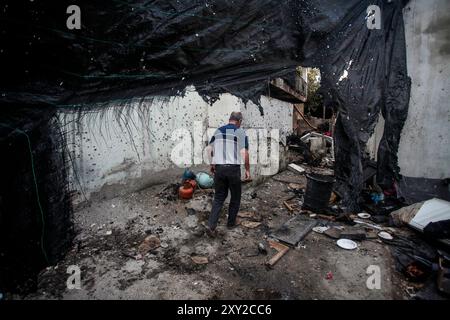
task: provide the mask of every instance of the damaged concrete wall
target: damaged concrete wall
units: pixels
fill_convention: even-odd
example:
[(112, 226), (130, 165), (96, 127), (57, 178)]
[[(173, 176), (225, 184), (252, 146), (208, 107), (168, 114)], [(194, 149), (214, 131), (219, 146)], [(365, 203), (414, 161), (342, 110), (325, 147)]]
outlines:
[(412, 0), (404, 10), (407, 52), (408, 73), (412, 80), (411, 96), (408, 117), (402, 132), (399, 150), (399, 163), (402, 175), (410, 177), (420, 177), (434, 179), (450, 178), (450, 99), (450, 2), (446, 0), (438, 0), (426, 1)]
[[(446, 0), (433, 0), (427, 1), (411, 0), (404, 10), (404, 16), (406, 43), (408, 74), (412, 80), (411, 95), (407, 120), (403, 129), (398, 152), (400, 172), (404, 178), (400, 182), (401, 193), (410, 202), (421, 201), (436, 196), (446, 199), (450, 199), (449, 185), (442, 184), (442, 180), (450, 177), (450, 80), (450, 2)], [(367, 149), (372, 158), (376, 159), (376, 153), (384, 128), (384, 119), (380, 116), (378, 123), (372, 136), (367, 145)]]
[[(74, 205), (89, 199), (109, 198), (143, 188), (152, 184), (175, 182), (180, 178), (184, 167), (174, 163), (172, 154), (177, 147), (190, 154), (188, 166), (207, 169), (206, 164), (198, 165), (202, 160), (197, 147), (204, 148), (215, 128), (228, 122), (230, 111), (242, 111), (244, 118), (243, 128), (248, 131), (251, 151), (257, 159), (263, 159), (265, 150), (257, 150), (257, 139), (264, 137), (264, 129), (270, 134), (270, 129), (278, 129), (280, 140), (285, 141), (286, 135), (292, 132), (292, 104), (263, 96), (260, 103), (267, 112), (263, 117), (257, 106), (250, 102), (246, 105), (238, 98), (229, 94), (224, 94), (210, 107), (192, 87), (188, 87), (184, 96), (165, 98), (161, 97), (141, 99), (124, 104), (117, 102), (105, 109), (89, 112), (61, 112), (59, 117), (66, 136), (70, 157), (70, 187), (74, 192)], [(252, 166), (251, 171), (255, 178), (268, 173), (269, 163), (264, 163)], [(194, 137), (194, 127), (201, 128), (204, 137)], [(284, 150), (280, 146), (278, 160), (283, 166)], [(275, 167), (280, 167), (278, 162)]]

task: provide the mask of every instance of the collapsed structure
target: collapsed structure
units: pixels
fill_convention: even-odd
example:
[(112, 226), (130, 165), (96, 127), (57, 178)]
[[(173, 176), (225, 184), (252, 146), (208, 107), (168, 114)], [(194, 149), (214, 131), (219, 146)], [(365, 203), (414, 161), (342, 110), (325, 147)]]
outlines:
[[(29, 3), (26, 11), (10, 3), (1, 15), (7, 23), (5, 34), (7, 46), (2, 53), (7, 64), (1, 90), (2, 113), (0, 127), (2, 149), (17, 148), (8, 152), (14, 156), (1, 159), (8, 173), (2, 184), (1, 208), (3, 265), (6, 275), (12, 270), (24, 276), (41, 268), (49, 261), (56, 261), (70, 244), (72, 199), (71, 192), (75, 189), (83, 193), (83, 186), (72, 188), (92, 169), (74, 166), (73, 150), (80, 146), (91, 116), (102, 121), (104, 115), (112, 114), (131, 133), (134, 119), (145, 118), (155, 106), (153, 96), (168, 97), (190, 95), (186, 90), (192, 85), (206, 104), (220, 103), (222, 93), (240, 98), (239, 104), (260, 108), (258, 117), (269, 116), (274, 103), (264, 103), (264, 95), (270, 96), (270, 82), (277, 78), (287, 78), (299, 66), (321, 68), (323, 102), (338, 113), (334, 138), (336, 191), (349, 211), (357, 212), (363, 183), (363, 163), (366, 145), (374, 131), (381, 112), (384, 122), (384, 128), (377, 152), (377, 180), (379, 185), (387, 189), (400, 185), (401, 178), (397, 155), (403, 126), (407, 118), (411, 85), (407, 70), (405, 32), (403, 12), (406, 1), (331, 1), (265, 1), (199, 1), (193, 2), (159, 1), (148, 4), (137, 1), (115, 1), (106, 10), (99, 1), (80, 1), (77, 5), (82, 9), (82, 28), (78, 31), (65, 29), (67, 3), (52, 4)], [(374, 5), (380, 8), (381, 29), (367, 27), (372, 13), (367, 8)], [(30, 270), (14, 269), (23, 258), (25, 247), (39, 257), (28, 264)], [(27, 244), (18, 245), (16, 229), (18, 225), (28, 226)], [(1, 281), (0, 286), (13, 287), (18, 283), (5, 277)], [(17, 175), (23, 176), (16, 188), (9, 188)], [(160, 115), (155, 123), (163, 123), (171, 120)], [(17, 197), (20, 186), (30, 191)], [(161, 99), (161, 110), (171, 100)], [(23, 162), (19, 164), (14, 157), (20, 154)], [(19, 201), (27, 210), (13, 204)], [(23, 221), (16, 212), (28, 217)], [(89, 156), (95, 158), (96, 148)], [(130, 134), (131, 149), (134, 136)], [(150, 134), (141, 139), (152, 139)]]

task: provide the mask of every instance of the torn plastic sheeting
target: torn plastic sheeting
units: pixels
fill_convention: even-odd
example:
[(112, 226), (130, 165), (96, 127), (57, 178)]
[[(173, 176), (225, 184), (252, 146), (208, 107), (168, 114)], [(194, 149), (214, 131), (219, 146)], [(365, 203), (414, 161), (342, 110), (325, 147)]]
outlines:
[[(362, 161), (364, 146), (374, 129), (380, 109), (386, 121), (385, 130), (378, 152), (378, 180), (383, 185), (390, 185), (394, 179), (398, 179), (397, 152), (400, 133), (407, 115), (410, 85), (406, 70), (406, 57), (402, 11), (405, 1), (333, 0), (276, 1), (272, 0), (159, 1), (115, 0), (107, 5), (98, 1), (77, 1), (82, 11), (82, 30), (67, 30), (66, 25), (66, 9), (70, 3), (64, 0), (56, 3), (29, 2), (20, 7), (14, 2), (9, 4), (1, 19), (6, 22), (5, 77), (9, 82), (2, 84), (1, 104), (31, 105), (36, 101), (58, 107), (71, 108), (96, 102), (115, 103), (154, 94), (172, 95), (181, 94), (186, 87), (192, 84), (206, 101), (214, 102), (221, 93), (228, 92), (246, 101), (250, 100), (258, 104), (261, 94), (267, 94), (269, 79), (291, 75), (297, 65), (321, 68), (323, 94), (325, 103), (339, 111), (335, 135), (336, 174), (339, 191), (347, 208), (357, 210), (357, 199), (363, 185)], [(367, 9), (370, 5), (379, 5), (382, 13), (382, 29), (369, 31), (366, 24)], [(88, 112), (89, 104), (83, 109)]]

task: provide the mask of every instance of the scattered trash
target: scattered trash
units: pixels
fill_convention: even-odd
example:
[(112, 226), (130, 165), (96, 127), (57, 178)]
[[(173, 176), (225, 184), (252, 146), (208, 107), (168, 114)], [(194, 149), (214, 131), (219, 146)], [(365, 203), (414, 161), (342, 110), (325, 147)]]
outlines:
[(170, 201), (174, 201), (178, 199), (178, 194), (181, 184), (177, 183), (174, 183), (167, 185), (156, 195), (160, 198)]
[(349, 230), (345, 229), (347, 230), (341, 232), (340, 237), (340, 238), (352, 240), (356, 240), (361, 241), (366, 239), (366, 234), (364, 230), (358, 229)]
[(294, 209), (286, 202), (288, 201), (284, 201), (283, 203), (286, 208), (291, 212), (289, 213), (293, 213), (294, 211)]
[(306, 170), (300, 166), (293, 163), (289, 164), (287, 168), (291, 171), (297, 173), (301, 174), (305, 172)]
[(354, 222), (353, 215), (349, 213), (340, 213), (335, 219), (335, 221), (337, 221), (345, 223), (353, 226), (353, 225), (357, 224)]
[(342, 248), (348, 250), (353, 250), (357, 248), (357, 244), (353, 241), (349, 239), (340, 239), (337, 241), (337, 245)]
[(259, 253), (266, 255), (267, 255), (267, 250), (264, 244), (260, 242), (259, 244), (258, 242), (258, 249)]
[(111, 235), (112, 233), (111, 229), (110, 231), (109, 229), (107, 232), (106, 230), (106, 235)]
[(356, 220), (353, 220), (355, 223), (365, 225), (374, 229), (381, 230), (383, 229), (379, 226), (373, 224), (367, 223), (366, 222), (355, 219)]
[(333, 278), (333, 273), (331, 272), (327, 272), (325, 279), (328, 280), (332, 280)]
[(139, 253), (143, 256), (147, 253), (158, 248), (159, 247), (161, 243), (159, 238), (155, 236), (151, 235), (145, 238), (143, 242), (139, 245), (138, 249)]
[(332, 216), (324, 215), (320, 214), (316, 214), (315, 217), (318, 218), (330, 221), (335, 221), (336, 219), (336, 217)]
[(446, 256), (443, 252), (439, 251), (438, 273), (437, 274), (437, 286), (439, 291), (445, 294), (450, 295), (450, 257)]
[(270, 260), (266, 262), (266, 265), (271, 268), (272, 267), (286, 254), (289, 249), (289, 247), (280, 243), (275, 241), (269, 240), (269, 245), (270, 247), (275, 249), (277, 252)]
[(303, 185), (302, 185), (295, 183), (289, 183), (288, 186), (290, 189), (297, 190), (303, 189)]
[(415, 261), (408, 265), (405, 270), (405, 273), (408, 279), (411, 281), (421, 282), (425, 280), (428, 276), (429, 275), (425, 267), (422, 263)]
[(202, 265), (203, 264), (208, 264), (209, 262), (207, 257), (201, 256), (191, 256), (191, 260), (196, 264)]
[(411, 298), (416, 296), (415, 288), (413, 287), (407, 287), (406, 286), (405, 291)]
[(370, 219), (371, 217), (371, 215), (367, 213), (358, 213), (357, 216), (362, 219)]
[(342, 232), (343, 231), (335, 227), (333, 227), (326, 230), (322, 233), (329, 237), (333, 239), (339, 239), (341, 235)]
[(372, 215), (369, 219), (375, 223), (379, 224), (380, 223), (387, 223), (389, 221), (389, 217), (382, 215)]
[(391, 215), (393, 223), (395, 226), (400, 227), (409, 224), (409, 223), (414, 217), (423, 205), (423, 202), (420, 202), (397, 210), (392, 212)]
[(256, 228), (261, 225), (261, 222), (249, 221), (245, 220), (241, 222), (241, 225), (247, 228), (254, 229), (252, 228)]
[(380, 202), (384, 201), (384, 194), (382, 193), (372, 193), (371, 196), (372, 201), (376, 204), (380, 203)]
[(320, 226), (312, 228), (313, 231), (317, 233), (322, 234), (329, 229), (329, 227), (323, 226)]
[(385, 240), (393, 240), (393, 236), (387, 232), (383, 231), (382, 231), (378, 233), (378, 236), (381, 238)]
[(167, 248), (169, 245), (167, 243), (163, 242), (163, 244), (162, 242), (160, 246), (163, 248)]
[(333, 204), (337, 202), (339, 197), (334, 191), (333, 193), (332, 191), (331, 196), (329, 200), (329, 204)]

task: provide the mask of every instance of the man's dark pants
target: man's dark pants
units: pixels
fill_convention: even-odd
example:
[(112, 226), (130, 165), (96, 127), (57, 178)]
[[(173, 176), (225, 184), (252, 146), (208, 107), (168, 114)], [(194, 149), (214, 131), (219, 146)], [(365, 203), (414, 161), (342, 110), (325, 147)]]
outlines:
[(241, 198), (241, 174), (240, 165), (216, 165), (214, 178), (215, 188), (215, 195), (212, 208), (212, 211), (209, 218), (209, 229), (214, 230), (217, 226), (217, 224), (223, 204), (228, 194), (228, 190), (230, 190), (231, 196), (228, 213), (228, 225), (233, 226), (236, 222), (236, 217), (239, 210)]

